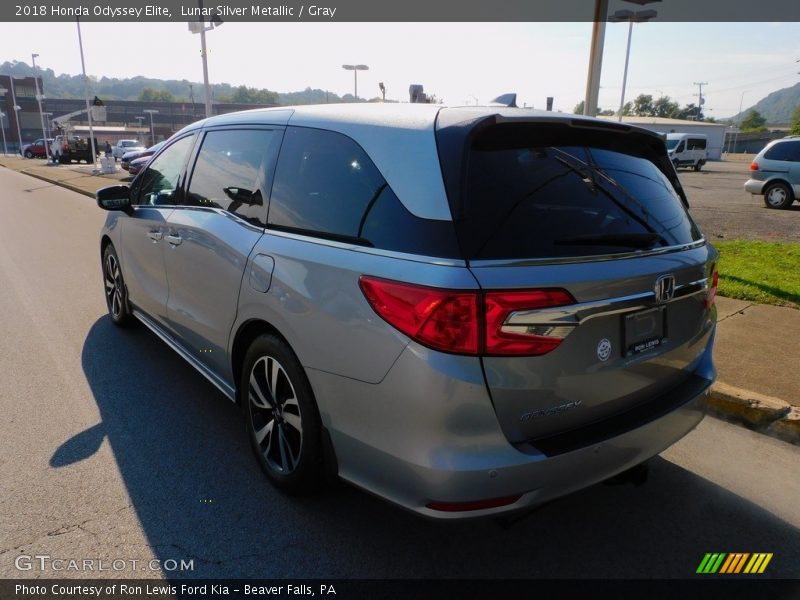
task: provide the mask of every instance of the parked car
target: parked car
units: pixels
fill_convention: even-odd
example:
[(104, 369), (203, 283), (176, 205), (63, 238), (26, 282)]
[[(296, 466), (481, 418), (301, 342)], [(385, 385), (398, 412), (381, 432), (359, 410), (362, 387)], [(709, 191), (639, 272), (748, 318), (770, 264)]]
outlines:
[(120, 161), (120, 167), (129, 172), (129, 164), (136, 159), (143, 157), (150, 157), (160, 149), (166, 142), (162, 141), (144, 150), (138, 150), (127, 152), (123, 155)]
[(763, 195), (765, 204), (768, 208), (781, 209), (789, 208), (795, 200), (800, 199), (800, 136), (789, 136), (771, 142), (755, 157), (750, 166), (751, 177), (744, 185), (746, 191), (755, 195)]
[(149, 156), (143, 156), (135, 159), (129, 163), (127, 169), (130, 174), (135, 176), (142, 170), (149, 161), (151, 157)]
[(147, 326), (243, 410), (247, 434), (259, 464), (273, 485), (292, 493), (314, 490), (332, 473), (418, 514), (444, 519), (486, 516), (530, 507), (627, 471), (673, 444), (701, 422), (708, 390), (715, 376), (712, 360), (718, 255), (689, 216), (686, 197), (659, 134), (602, 120), (524, 109), (375, 104), (286, 107), (215, 116), (178, 131), (129, 185), (98, 190), (97, 204), (109, 212), (98, 243), (110, 320), (121, 327), (137, 320)]
[(666, 136), (666, 143), (669, 156), (675, 168), (686, 167), (692, 168), (696, 171), (700, 171), (707, 160), (707, 136), (702, 134), (668, 133)]
[(121, 159), (126, 152), (142, 151), (146, 149), (144, 145), (137, 140), (119, 140), (116, 145), (112, 147), (112, 156), (116, 159)]
[[(47, 153), (44, 138), (40, 138), (29, 144), (23, 145), (20, 150), (20, 154), (26, 158), (47, 158)], [(48, 137), (47, 144), (51, 143), (53, 139)]]

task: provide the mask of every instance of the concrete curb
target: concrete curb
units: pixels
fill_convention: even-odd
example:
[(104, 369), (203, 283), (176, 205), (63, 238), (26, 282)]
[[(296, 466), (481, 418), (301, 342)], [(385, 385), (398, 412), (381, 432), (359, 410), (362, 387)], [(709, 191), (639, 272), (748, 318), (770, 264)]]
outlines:
[(94, 194), (77, 186), (72, 185), (66, 182), (51, 178), (28, 171), (22, 170), (20, 173), (48, 182), (92, 198), (96, 198)]
[(712, 386), (708, 404), (710, 414), (741, 424), (751, 429), (791, 443), (800, 445), (800, 410), (781, 399), (726, 384), (718, 381)]

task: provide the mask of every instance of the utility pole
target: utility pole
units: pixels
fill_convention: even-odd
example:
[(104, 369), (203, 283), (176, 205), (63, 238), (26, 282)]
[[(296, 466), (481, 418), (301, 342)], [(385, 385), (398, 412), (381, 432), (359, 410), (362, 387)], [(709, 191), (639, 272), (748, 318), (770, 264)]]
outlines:
[(697, 85), (699, 89), (698, 95), (698, 108), (696, 118), (695, 120), (700, 120), (700, 116), (704, 102), (702, 91), (702, 86), (708, 85), (708, 82), (694, 82), (693, 85)]

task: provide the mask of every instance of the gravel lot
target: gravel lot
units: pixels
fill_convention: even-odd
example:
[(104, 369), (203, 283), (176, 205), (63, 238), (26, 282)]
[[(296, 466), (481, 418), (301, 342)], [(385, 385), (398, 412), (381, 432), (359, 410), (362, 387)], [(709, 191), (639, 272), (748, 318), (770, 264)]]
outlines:
[(789, 210), (776, 210), (765, 208), (762, 196), (754, 196), (744, 191), (744, 183), (749, 177), (749, 161), (708, 162), (701, 172), (679, 170), (679, 176), (690, 202), (690, 212), (710, 241), (721, 239), (749, 239), (771, 241), (800, 242), (800, 205), (796, 201)]

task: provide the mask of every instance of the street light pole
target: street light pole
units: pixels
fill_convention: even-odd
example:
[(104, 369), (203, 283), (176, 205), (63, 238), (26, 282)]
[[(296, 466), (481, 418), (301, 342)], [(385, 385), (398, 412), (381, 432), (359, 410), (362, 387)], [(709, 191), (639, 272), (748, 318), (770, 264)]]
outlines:
[(367, 70), (370, 68), (366, 65), (360, 64), (354, 65), (346, 64), (341, 66), (343, 69), (354, 72), (354, 93), (355, 101), (359, 100), (358, 99), (357, 90), (357, 72), (360, 71)]
[[(2, 129), (3, 144), (4, 156), (7, 156), (7, 144), (6, 140), (4, 120), (6, 116), (5, 112), (0, 111), (0, 129)], [(0, 92), (4, 92), (4, 88), (0, 88)]]
[[(635, 12), (628, 10), (618, 10), (609, 18), (613, 22), (629, 22), (629, 27), (625, 63), (623, 76), (622, 89), (618, 114), (618, 121), (622, 121), (626, 88), (633, 25), (635, 22), (640, 23), (653, 19), (657, 16), (657, 11), (653, 10), (644, 10)], [(636, 3), (644, 3), (639, 0)]]
[(734, 152), (738, 151), (737, 150), (738, 136), (741, 129), (742, 114), (743, 99), (745, 94), (748, 90), (742, 92), (740, 99), (740, 102), (738, 114), (737, 125), (737, 129), (734, 135)]
[(600, 82), (605, 31), (609, 0), (595, 0), (595, 6), (590, 54), (583, 114), (587, 116), (596, 116), (597, 110)]
[(15, 118), (16, 126), (18, 137), (18, 153), (22, 152), (21, 151), (22, 145), (22, 140), (20, 124), (19, 119), (19, 112), (21, 108), (17, 103), (15, 94), (14, 77), (10, 75), (9, 79), (11, 83), (12, 100), (13, 104), (13, 108), (15, 112)]
[(212, 18), (210, 25), (207, 28), (205, 22), (203, 15), (203, 0), (198, 0), (199, 12), (201, 16), (199, 21), (190, 21), (188, 25), (191, 33), (199, 33), (201, 41), (201, 54), (204, 80), (205, 102), (205, 114), (207, 118), (212, 116), (212, 97), (208, 74), (207, 53), (205, 33), (223, 24), (223, 20), (217, 15)]
[(89, 96), (89, 82), (86, 73), (81, 31), (79, 18), (76, 18), (78, 36), (83, 78), (84, 80), (84, 87), (86, 107), (88, 120), (90, 141), (92, 156), (92, 165), (96, 167), (97, 153), (96, 155), (95, 138), (93, 132), (92, 114)]
[(151, 140), (151, 146), (155, 145), (154, 132), (153, 118), (153, 114), (156, 114), (160, 111), (153, 109), (146, 109), (142, 111), (150, 115)]
[(32, 63), (34, 71), (34, 78), (36, 94), (38, 105), (43, 136), (43, 143), (45, 150), (45, 155), (49, 163), (51, 158), (51, 155), (44, 120), (42, 101), (44, 99), (43, 88), (41, 94), (39, 89), (37, 73), (38, 71), (35, 60), (40, 55), (36, 53), (32, 53)]

